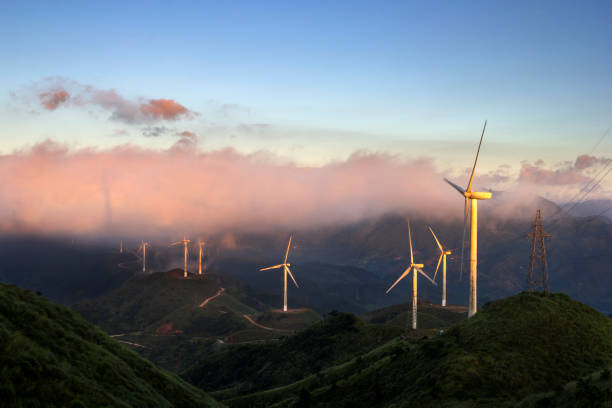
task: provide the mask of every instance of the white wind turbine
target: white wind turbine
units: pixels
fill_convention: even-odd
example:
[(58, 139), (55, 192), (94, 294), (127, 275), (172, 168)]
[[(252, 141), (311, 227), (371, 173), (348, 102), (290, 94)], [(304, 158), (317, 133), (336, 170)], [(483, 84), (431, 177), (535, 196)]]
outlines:
[(145, 272), (146, 272), (146, 251), (148, 246), (150, 246), (149, 242), (141, 241), (141, 244), (139, 248), (138, 249), (137, 254), (141, 252), (142, 252), (142, 261), (143, 259), (142, 267), (142, 271)]
[(408, 221), (409, 238), (410, 248), (410, 265), (388, 290), (385, 292), (388, 293), (405, 277), (413, 270), (413, 282), (412, 305), (412, 328), (417, 330), (417, 279), (418, 273), (422, 274), (425, 277), (435, 285), (438, 286), (431, 278), (422, 271), (424, 264), (415, 264), (413, 258), (413, 254), (411, 236), (410, 222)]
[(441, 252), (436, 268), (433, 279), (435, 280), (438, 271), (440, 266), (441, 261), (443, 265), (443, 275), (442, 296), (442, 302), (441, 304), (444, 308), (446, 305), (446, 257), (451, 254), (451, 251), (445, 250), (437, 238), (432, 228), (430, 226), (429, 228)]
[(202, 241), (198, 241), (199, 249), (199, 266), (198, 275), (202, 275), (203, 273), (203, 265), (202, 261), (203, 255), (203, 246), (206, 244)]
[(188, 272), (187, 264), (188, 262), (188, 245), (190, 241), (185, 236), (183, 240), (172, 243), (170, 246), (173, 246), (183, 244), (184, 246), (184, 276), (186, 279)]
[(287, 310), (287, 275), (289, 275), (293, 281), (295, 285), (299, 288), (299, 286), (296, 281), (289, 268), (290, 264), (287, 261), (289, 251), (292, 239), (292, 236), (290, 236), (289, 241), (283, 263), (278, 265), (260, 269), (260, 271), (283, 268), (284, 284), (284, 296), (283, 311), (286, 312)]
[(465, 236), (467, 225), (468, 215), (470, 207), (467, 205), (471, 203), (471, 225), (470, 256), (470, 271), (469, 294), (468, 317), (473, 316), (477, 310), (477, 225), (478, 221), (477, 210), (477, 204), (478, 200), (484, 200), (492, 198), (491, 192), (475, 192), (471, 191), (474, 178), (476, 166), (480, 149), (485, 131), (487, 122), (485, 121), (471, 175), (466, 189), (464, 190), (459, 186), (446, 179), (444, 180), (453, 187), (462, 195), (465, 197), (464, 218), (464, 227), (462, 247), (461, 269), (463, 266), (463, 256), (465, 244)]

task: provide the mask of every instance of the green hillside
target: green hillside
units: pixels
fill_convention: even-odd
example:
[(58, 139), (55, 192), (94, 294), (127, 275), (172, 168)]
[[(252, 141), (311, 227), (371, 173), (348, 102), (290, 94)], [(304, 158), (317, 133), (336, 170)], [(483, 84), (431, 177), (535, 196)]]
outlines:
[(121, 345), (65, 307), (54, 304), (35, 294), (10, 285), (0, 284), (0, 400), (3, 406), (18, 407), (100, 407), (104, 406), (123, 407), (214, 407), (221, 406), (200, 390), (186, 383), (177, 377), (158, 368)]
[[(240, 313), (253, 313), (258, 309), (266, 308), (264, 305), (245, 295), (235, 282), (223, 280), (217, 275), (206, 275), (202, 277), (190, 275), (189, 279), (184, 279), (182, 270), (177, 269), (164, 273), (156, 273), (127, 282), (117, 289), (98, 299), (81, 301), (73, 306), (76, 311), (109, 333), (114, 334), (137, 331), (164, 332), (198, 330), (194, 327), (209, 327), (221, 325), (229, 330), (248, 326), (243, 322), (237, 323), (226, 317), (222, 317), (223, 306)], [(205, 300), (217, 294), (222, 287), (226, 289), (220, 299), (216, 298), (217, 311), (213, 313), (205, 313), (213, 309), (197, 307)]]
[(512, 406), (530, 394), (540, 393), (564, 386), (569, 382), (612, 364), (612, 320), (589, 307), (561, 294), (554, 294), (548, 297), (538, 294), (523, 293), (484, 305), (477, 315), (454, 326), (443, 335), (417, 340), (401, 340), (394, 341), (341, 365), (333, 366), (288, 385), (224, 401), (232, 407), (262, 406), (371, 407), (497, 407)]
[(517, 408), (590, 408), (594, 407), (603, 408), (608, 408), (612, 407), (612, 367), (609, 367), (571, 382), (563, 387), (557, 387), (554, 391), (532, 395), (528, 396), (515, 407)]
[(191, 275), (185, 280), (182, 270), (176, 269), (165, 273), (156, 273), (126, 282), (119, 288), (98, 299), (82, 301), (72, 307), (84, 317), (158, 365), (174, 372), (180, 372), (186, 369), (197, 359), (220, 350), (230, 344), (275, 339), (308, 327), (320, 317), (309, 309), (294, 309), (287, 313), (275, 311), (251, 296), (248, 289), (234, 279), (212, 273), (203, 276)]
[(189, 381), (209, 391), (216, 390), (217, 399), (226, 399), (254, 391), (288, 384), (326, 368), (346, 361), (396, 337), (401, 333), (401, 329), (385, 325), (368, 325), (352, 314), (333, 312), (324, 319), (297, 334), (273, 342), (233, 346), (224, 352), (202, 359), (182, 376)]
[[(417, 314), (418, 328), (426, 330), (447, 328), (467, 318), (467, 307), (451, 305), (445, 307), (429, 302), (423, 301), (419, 301), (417, 309)], [(405, 328), (407, 323), (410, 324), (412, 316), (412, 307), (411, 303), (403, 303), (368, 312), (361, 315), (364, 321), (375, 324), (380, 323), (384, 323), (400, 327)]]

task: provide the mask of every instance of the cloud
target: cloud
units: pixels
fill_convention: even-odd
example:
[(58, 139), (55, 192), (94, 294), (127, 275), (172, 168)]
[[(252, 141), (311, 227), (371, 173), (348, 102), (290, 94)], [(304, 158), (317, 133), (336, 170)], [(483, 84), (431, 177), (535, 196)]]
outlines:
[[(445, 176), (455, 179), (451, 174), (438, 170), (430, 158), (408, 159), (397, 156), (360, 151), (343, 160), (316, 167), (299, 166), (268, 152), (242, 154), (230, 148), (214, 151), (203, 151), (198, 148), (198, 136), (186, 130), (175, 133), (179, 140), (168, 149), (156, 150), (127, 145), (106, 149), (90, 148), (73, 149), (64, 144), (47, 141), (0, 157), (0, 230), (12, 232), (114, 234), (135, 238), (204, 233), (209, 234), (244, 231), (295, 230), (356, 221), (394, 211), (408, 211), (415, 216), (458, 220), (462, 218), (463, 201), (456, 191), (442, 181)], [(475, 188), (496, 187), (496, 179), (514, 188), (511, 194), (496, 194), (491, 202), (482, 205), (484, 210), (515, 218), (522, 213), (532, 215), (531, 211), (518, 211), (511, 200), (519, 200), (522, 207), (531, 198), (563, 189), (556, 184), (551, 187), (533, 182), (559, 183), (569, 170), (559, 169), (560, 174), (524, 162), (520, 180), (515, 177), (513, 186), (507, 180), (507, 165), (488, 174), (476, 174)], [(503, 198), (510, 201), (501, 205), (492, 203)]]
[(56, 90), (50, 90), (46, 92), (43, 92), (39, 94), (40, 101), (43, 107), (48, 110), (53, 110), (57, 109), (59, 105), (67, 101), (70, 96), (68, 92), (62, 89)]
[(142, 130), (142, 135), (146, 137), (158, 137), (163, 135), (169, 132), (168, 128), (164, 126), (150, 126), (143, 129)]
[(147, 123), (162, 121), (175, 121), (181, 119), (192, 119), (199, 114), (187, 108), (173, 99), (144, 99), (140, 98), (135, 100), (128, 99), (121, 95), (114, 89), (107, 90), (97, 89), (92, 86), (83, 84), (64, 78), (49, 78), (34, 86), (38, 91), (38, 97), (42, 106), (48, 110), (55, 110), (60, 105), (70, 101), (71, 105), (81, 107), (93, 105), (111, 113), (110, 119), (132, 124)]
[(589, 182), (592, 178), (589, 174), (589, 170), (593, 170), (596, 166), (608, 164), (610, 159), (599, 158), (587, 155), (579, 155), (574, 162), (564, 162), (557, 164), (558, 168), (554, 169), (546, 168), (545, 164), (541, 159), (532, 164), (523, 161), (518, 178), (519, 183), (529, 183), (543, 185), (567, 185), (584, 183)]
[(162, 118), (166, 120), (174, 120), (182, 116), (186, 116), (190, 115), (190, 111), (179, 103), (169, 99), (153, 99), (145, 103), (140, 105), (140, 110), (143, 115), (152, 117), (157, 119)]
[(598, 165), (610, 163), (610, 159), (598, 158), (594, 156), (587, 155), (581, 155), (576, 158), (574, 165), (574, 169), (582, 170), (590, 168)]
[(197, 135), (195, 133), (188, 131), (184, 131), (180, 133), (179, 132), (179, 136), (190, 139), (194, 141), (197, 139)]
[(347, 159), (319, 167), (301, 167), (269, 153), (241, 154), (232, 149), (204, 152), (195, 148), (197, 137), (189, 132), (181, 134), (179, 142), (167, 150), (151, 150), (128, 145), (107, 149), (88, 148), (73, 150), (62, 144), (49, 141), (0, 157), (0, 229), (12, 231), (31, 231), (51, 233), (96, 233), (101, 231), (131, 235), (149, 235), (207, 233), (243, 230), (296, 229), (353, 221), (399, 209), (409, 209), (430, 214), (434, 207), (446, 215), (455, 212), (460, 216), (461, 202), (455, 191), (445, 185), (430, 159), (406, 160), (390, 155), (359, 152)]

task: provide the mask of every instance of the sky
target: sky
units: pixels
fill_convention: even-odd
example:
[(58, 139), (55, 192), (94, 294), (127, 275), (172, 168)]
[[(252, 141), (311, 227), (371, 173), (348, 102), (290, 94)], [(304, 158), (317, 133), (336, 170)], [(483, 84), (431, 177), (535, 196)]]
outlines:
[[(606, 133), (612, 124), (612, 24), (612, 3), (605, 1), (576, 2), (572, 1), (413, 1), (124, 2), (18, 2), (4, 6), (0, 19), (0, 122), (0, 150), (6, 171), (17, 163), (25, 174), (35, 174), (52, 166), (77, 166), (80, 172), (96, 171), (95, 179), (105, 179), (103, 162), (127, 173), (121, 160), (101, 158), (130, 152), (163, 162), (171, 173), (179, 154), (200, 155), (192, 171), (213, 171), (201, 163), (227, 156), (247, 164), (239, 180), (245, 184), (254, 173), (270, 175), (266, 182), (277, 183), (274, 173), (326, 174), (336, 166), (353, 168), (355, 157), (370, 157), (381, 165), (373, 172), (382, 176), (392, 167), (423, 169), (423, 161), (429, 163), (426, 177), (417, 172), (406, 177), (437, 180), (446, 175), (465, 185), (484, 120), (488, 123), (476, 182), (481, 188), (527, 189), (561, 202), (570, 198), (606, 168), (612, 155), (612, 137)], [(35, 196), (43, 208), (55, 208), (62, 186), (52, 185), (44, 197), (22, 188), (24, 184), (36, 192), (39, 180), (22, 178), (19, 190), (4, 190), (5, 195), (20, 195), (18, 200), (0, 202), (0, 212), (15, 214), (17, 204)], [(592, 198), (612, 198), (611, 176), (593, 191)], [(11, 222), (32, 222), (56, 213), (49, 209), (36, 216), (22, 214)], [(373, 192), (366, 200), (381, 210), (396, 206), (396, 196), (382, 207)], [(115, 206), (119, 200), (102, 187), (101, 200)], [(188, 199), (208, 205), (208, 198), (197, 195)], [(86, 182), (77, 180), (79, 191), (89, 191)], [(133, 159), (144, 164), (136, 173), (146, 171), (147, 160)], [(242, 200), (270, 206), (248, 196)]]

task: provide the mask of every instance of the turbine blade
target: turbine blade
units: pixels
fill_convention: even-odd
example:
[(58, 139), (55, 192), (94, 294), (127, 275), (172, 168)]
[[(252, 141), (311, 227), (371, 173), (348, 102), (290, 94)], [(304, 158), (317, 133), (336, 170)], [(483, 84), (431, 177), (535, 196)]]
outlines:
[(282, 263), (286, 264), (287, 262), (288, 255), (290, 248), (292, 237), (293, 236), (290, 236), (286, 252), (284, 260), (284, 262)]
[(415, 268), (418, 272), (428, 279), (430, 282), (436, 286), (437, 286), (437, 283), (426, 274), (420, 269), (417, 269)]
[(443, 257), (444, 255), (445, 254), (441, 254), (438, 261), (434, 275), (433, 279), (435, 280), (438, 271)]
[(410, 273), (412, 267), (412, 263), (411, 266), (405, 270), (401, 276), (396, 280), (394, 284), (390, 286), (386, 293), (389, 293), (404, 277)]
[(480, 150), (484, 134), (486, 129), (487, 121), (485, 120), (484, 126), (482, 132), (480, 140), (478, 147), (476, 156), (471, 174), (466, 192), (471, 192), (471, 190), (475, 173), (475, 170)]
[(297, 288), (298, 287), (299, 289), (299, 286), (296, 281), (290, 270), (287, 266), (285, 266), (286, 270), (290, 276)]
[(441, 252), (443, 252), (444, 251), (442, 246), (436, 236), (432, 228), (430, 226), (429, 229), (431, 232)]
[(283, 264), (279, 264), (281, 265), (277, 265), (265, 268), (259, 269), (259, 271), (263, 271), (267, 270), (276, 269), (280, 268), (284, 266)]
[(413, 251), (411, 237), (411, 233), (410, 222), (408, 218), (407, 224), (408, 222), (409, 237), (410, 249), (410, 253), (411, 265), (414, 263), (413, 258)]
[(445, 181), (454, 188), (462, 195), (464, 194), (465, 190), (461, 188), (461, 187), (447, 179), (448, 178), (444, 178)]

